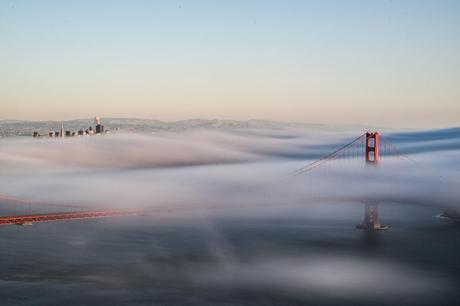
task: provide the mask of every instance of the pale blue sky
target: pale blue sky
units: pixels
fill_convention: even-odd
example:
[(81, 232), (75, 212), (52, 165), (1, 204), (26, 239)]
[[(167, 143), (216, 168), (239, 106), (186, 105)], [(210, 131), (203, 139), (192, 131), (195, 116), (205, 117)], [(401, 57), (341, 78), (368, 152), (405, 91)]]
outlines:
[(96, 113), (104, 117), (137, 117), (170, 120), (193, 118), (249, 119), (256, 118), (291, 121), (412, 126), (460, 125), (460, 1), (113, 1), (2, 1), (0, 7), (0, 119), (63, 119), (91, 117)]

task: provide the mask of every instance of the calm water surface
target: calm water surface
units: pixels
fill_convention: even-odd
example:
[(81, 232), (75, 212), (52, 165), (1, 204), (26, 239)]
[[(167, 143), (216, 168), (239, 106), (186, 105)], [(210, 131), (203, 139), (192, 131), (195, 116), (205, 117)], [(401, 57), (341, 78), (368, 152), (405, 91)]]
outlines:
[(29, 227), (10, 226), (0, 227), (0, 305), (308, 305), (458, 305), (460, 282), (460, 225), (435, 218), (440, 209), (400, 204), (381, 205), (381, 219), (391, 227), (389, 231), (371, 234), (354, 229), (355, 224), (362, 220), (363, 205), (348, 205), (345, 209), (336, 205), (328, 205), (303, 208), (291, 208), (287, 211), (254, 210), (205, 216), (201, 213), (179, 216), (164, 215), (36, 224)]

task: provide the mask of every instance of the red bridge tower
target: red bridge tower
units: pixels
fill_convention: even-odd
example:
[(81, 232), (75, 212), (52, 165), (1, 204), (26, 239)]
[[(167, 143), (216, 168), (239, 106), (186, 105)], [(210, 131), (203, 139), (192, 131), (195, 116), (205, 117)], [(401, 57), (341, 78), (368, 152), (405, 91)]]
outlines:
[[(380, 224), (378, 208), (378, 202), (375, 200), (370, 200), (365, 203), (364, 222), (356, 227), (360, 229), (371, 230), (385, 230), (389, 228), (384, 225)], [(365, 158), (366, 164), (372, 166), (376, 167), (378, 165), (379, 157), (379, 136), (378, 132), (371, 133), (367, 131), (365, 142)]]

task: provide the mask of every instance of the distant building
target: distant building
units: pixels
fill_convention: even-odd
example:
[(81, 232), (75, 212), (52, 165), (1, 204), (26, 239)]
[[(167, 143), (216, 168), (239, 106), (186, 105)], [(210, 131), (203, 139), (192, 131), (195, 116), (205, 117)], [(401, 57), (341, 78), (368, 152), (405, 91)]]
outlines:
[(78, 132), (78, 135), (83, 136), (84, 134), (84, 132), (81, 128)]
[(62, 139), (64, 136), (64, 127), (62, 123), (61, 128), (59, 134)]
[(39, 137), (39, 135), (37, 131), (34, 131), (33, 136), (35, 138)]
[(71, 135), (71, 131), (67, 130), (65, 133), (66, 138), (67, 137), (70, 137)]
[(99, 124), (97, 125), (96, 126), (96, 134), (99, 134), (104, 133), (104, 126), (100, 124)]
[(55, 135), (55, 133), (53, 132), (49, 132), (49, 137), (54, 137)]

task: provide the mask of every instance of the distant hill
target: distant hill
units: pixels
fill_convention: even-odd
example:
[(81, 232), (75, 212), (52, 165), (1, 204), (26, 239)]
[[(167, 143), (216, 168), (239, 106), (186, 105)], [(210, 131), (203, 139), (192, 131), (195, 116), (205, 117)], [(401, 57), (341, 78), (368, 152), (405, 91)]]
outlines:
[[(362, 130), (368, 127), (360, 126), (345, 126), (318, 124), (292, 123), (266, 120), (247, 120), (243, 121), (231, 120), (220, 120), (194, 119), (168, 122), (164, 121), (148, 119), (122, 118), (102, 118), (101, 122), (105, 127), (105, 129), (114, 131), (118, 128), (121, 132), (136, 133), (151, 133), (165, 131), (184, 131), (193, 129), (222, 130), (226, 131), (238, 129), (272, 129), (295, 128), (310, 129), (333, 130)], [(76, 119), (78, 120), (58, 121), (31, 121), (9, 120), (0, 120), (0, 137), (23, 136), (31, 136), (35, 130), (43, 134), (51, 131), (58, 131), (63, 123), (65, 130), (77, 131), (81, 129), (85, 130), (93, 123), (93, 119)]]

